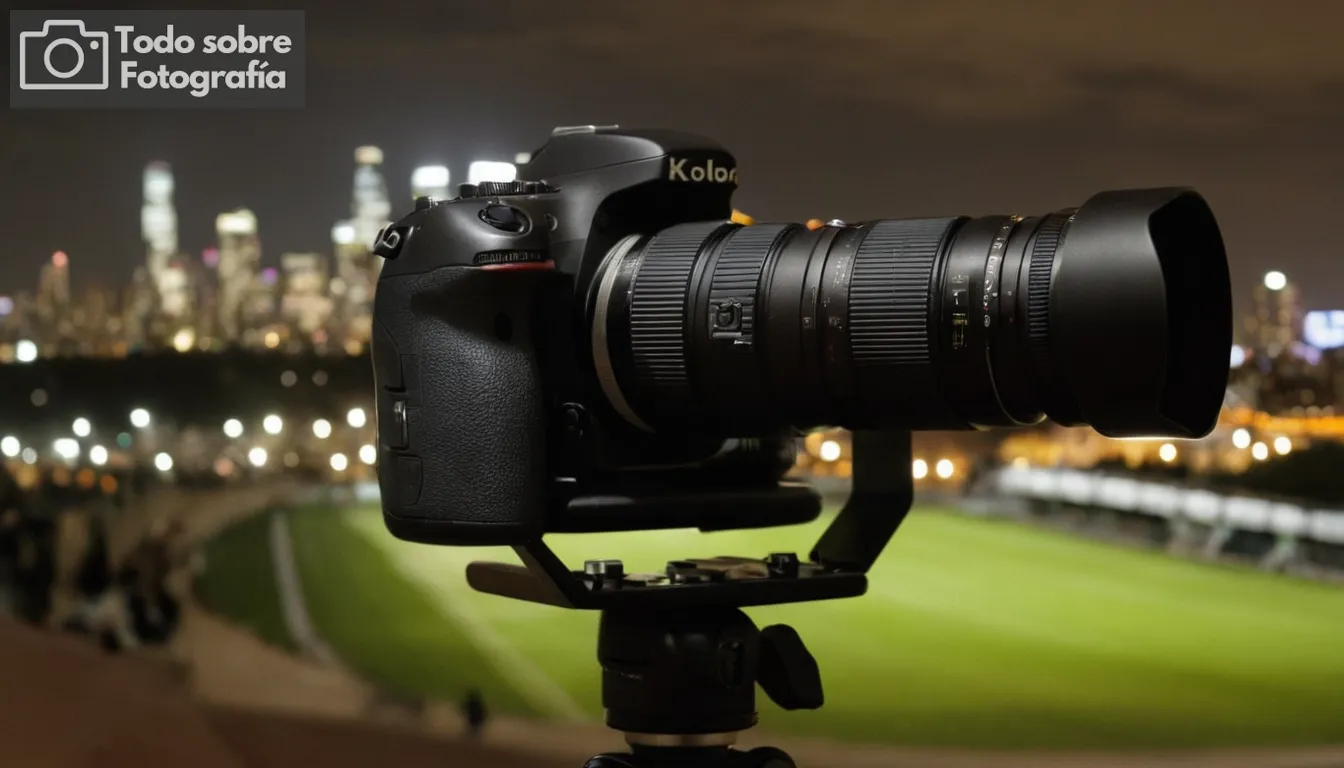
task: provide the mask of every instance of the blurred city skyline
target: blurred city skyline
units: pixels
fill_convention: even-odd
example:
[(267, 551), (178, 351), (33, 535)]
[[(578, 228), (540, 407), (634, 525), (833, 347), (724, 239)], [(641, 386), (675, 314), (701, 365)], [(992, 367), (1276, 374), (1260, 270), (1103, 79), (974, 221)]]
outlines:
[(595, 123), (668, 126), (705, 133), (737, 153), (742, 179), (736, 205), (761, 219), (900, 217), (951, 213), (1034, 212), (1076, 204), (1102, 188), (1187, 184), (1204, 191), (1222, 222), (1240, 308), (1266, 269), (1282, 269), (1301, 287), (1308, 308), (1335, 308), (1343, 298), (1344, 268), (1331, 227), (1344, 173), (1344, 55), (1332, 38), (1344, 8), (1323, 3), (1290, 14), (1250, 3), (1141, 4), (1116, 10), (1036, 2), (1007, 14), (1001, 5), (776, 2), (741, 8), (700, 1), (635, 9), (612, 1), (567, 3), (564, 14), (522, 1), (475, 7), (457, 2), (403, 9), (338, 2), (308, 14), (309, 107), (296, 111), (11, 111), (0, 125), (0, 153), (9, 183), (0, 192), (0, 223), (10, 232), (0, 293), (29, 289), (54, 250), (71, 254), (73, 284), (120, 284), (145, 258), (140, 229), (141, 171), (152, 160), (173, 166), (182, 252), (197, 254), (214, 244), (216, 214), (244, 207), (256, 212), (265, 266), (277, 266), (280, 253), (327, 250), (332, 220), (349, 209), (350, 150), (366, 143), (383, 147), (394, 214), (410, 206), (409, 174), (418, 165), (446, 163), (457, 181), (473, 159), (506, 159), (541, 145), (553, 124)]

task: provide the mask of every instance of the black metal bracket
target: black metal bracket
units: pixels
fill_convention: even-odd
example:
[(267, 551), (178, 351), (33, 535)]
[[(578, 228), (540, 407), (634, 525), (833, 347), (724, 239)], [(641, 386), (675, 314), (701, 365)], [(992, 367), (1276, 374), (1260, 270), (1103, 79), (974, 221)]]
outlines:
[(570, 570), (540, 538), (514, 548), (524, 565), (474, 561), (467, 568), (468, 584), (479, 592), (571, 609), (598, 610), (633, 607), (748, 606), (802, 602), (860, 596), (867, 590), (866, 574), (903, 521), (913, 500), (910, 433), (857, 431), (853, 435), (853, 484), (849, 498), (810, 552), (810, 562), (800, 563), (795, 556), (778, 555), (762, 558), (723, 558), (672, 564), (678, 573), (644, 580), (626, 576), (617, 561), (590, 561), (582, 572)]

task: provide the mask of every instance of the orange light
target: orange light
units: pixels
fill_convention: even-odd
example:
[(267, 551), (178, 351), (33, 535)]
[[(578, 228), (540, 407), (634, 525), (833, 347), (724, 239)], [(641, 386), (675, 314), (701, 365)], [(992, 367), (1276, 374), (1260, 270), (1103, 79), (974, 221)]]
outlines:
[(755, 222), (754, 218), (738, 210), (732, 210), (731, 221), (736, 224), (747, 226), (753, 225)]
[(807, 220), (806, 225), (809, 230), (816, 230), (825, 226), (825, 221), (816, 218)]
[(116, 478), (110, 475), (105, 475), (99, 479), (99, 483), (100, 487), (104, 494), (111, 495), (115, 493), (118, 487), (118, 484)]
[(52, 264), (58, 268), (65, 268), (68, 264), (69, 259), (66, 253), (58, 250), (52, 254)]
[(84, 468), (79, 471), (76, 476), (76, 484), (83, 489), (89, 489), (93, 487), (95, 482), (95, 475), (92, 469)]

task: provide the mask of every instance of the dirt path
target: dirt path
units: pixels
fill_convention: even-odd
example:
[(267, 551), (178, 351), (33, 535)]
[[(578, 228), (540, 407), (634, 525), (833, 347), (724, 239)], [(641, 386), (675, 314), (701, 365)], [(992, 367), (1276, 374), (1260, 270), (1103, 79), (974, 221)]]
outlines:
[[(340, 668), (301, 659), (265, 643), (194, 605), (187, 605), (181, 631), (170, 650), (173, 656), (189, 667), (192, 691), (199, 700), (216, 705), (302, 716), (384, 723), (398, 729), (409, 729), (432, 738), (451, 738), (461, 733), (461, 721), (452, 707), (433, 703), (422, 709), (382, 699), (372, 687)], [(1073, 753), (993, 753), (959, 750), (881, 748), (772, 738), (768, 742), (791, 753), (800, 765), (851, 768), (899, 766), (906, 768), (979, 768), (987, 765), (1006, 768), (1299, 768), (1344, 768), (1344, 747), (1314, 750), (1112, 755)], [(569, 761), (577, 767), (591, 754), (622, 747), (619, 737), (597, 724), (554, 724), (495, 717), (486, 732), (484, 744), (542, 758)], [(229, 523), (294, 489), (273, 487), (213, 497), (182, 497), (156, 506), (159, 515), (188, 510), (187, 536), (200, 543)], [(743, 747), (759, 745), (765, 738), (751, 735), (743, 740)]]

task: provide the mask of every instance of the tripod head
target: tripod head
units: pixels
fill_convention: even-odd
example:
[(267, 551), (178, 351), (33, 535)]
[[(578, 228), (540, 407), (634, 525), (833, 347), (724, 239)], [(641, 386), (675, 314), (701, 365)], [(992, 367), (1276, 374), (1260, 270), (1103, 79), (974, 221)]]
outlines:
[(852, 494), (804, 560), (792, 553), (669, 562), (665, 574), (629, 575), (620, 559), (589, 560), (582, 570), (570, 570), (539, 538), (513, 548), (525, 565), (478, 562), (468, 565), (468, 583), (480, 592), (567, 608), (602, 610), (598, 655), (603, 671), (602, 699), (608, 726), (624, 733), (632, 753), (593, 757), (588, 768), (688, 764), (702, 765), (793, 766), (787, 754), (767, 748), (742, 753), (729, 749), (738, 733), (756, 725), (756, 683), (783, 709), (816, 709), (824, 700), (818, 666), (796, 631), (784, 624), (758, 629), (740, 607), (854, 597), (866, 592), (866, 574), (905, 517), (913, 497), (909, 432), (854, 432)]

